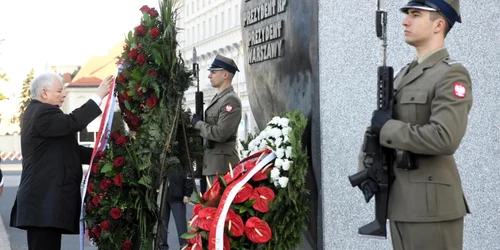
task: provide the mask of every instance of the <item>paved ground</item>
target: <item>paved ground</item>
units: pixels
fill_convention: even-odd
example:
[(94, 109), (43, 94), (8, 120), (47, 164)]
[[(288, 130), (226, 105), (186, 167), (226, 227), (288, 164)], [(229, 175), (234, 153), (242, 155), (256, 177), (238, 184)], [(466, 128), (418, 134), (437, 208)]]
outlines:
[[(14, 202), (20, 180), (21, 168), (19, 164), (0, 164), (4, 177), (5, 183), (3, 195), (0, 198), (0, 250), (27, 250), (28, 248), (26, 242), (26, 232), (18, 229), (9, 227), (10, 215), (11, 209)], [(63, 235), (62, 242), (62, 250), (79, 250), (79, 235)], [(170, 249), (180, 249), (177, 238), (177, 233), (174, 222), (174, 220), (171, 216), (169, 226), (169, 241)], [(92, 246), (85, 240), (85, 250), (97, 250), (97, 248)], [(192, 215), (192, 206), (188, 204), (187, 212), (187, 216), (189, 219)]]

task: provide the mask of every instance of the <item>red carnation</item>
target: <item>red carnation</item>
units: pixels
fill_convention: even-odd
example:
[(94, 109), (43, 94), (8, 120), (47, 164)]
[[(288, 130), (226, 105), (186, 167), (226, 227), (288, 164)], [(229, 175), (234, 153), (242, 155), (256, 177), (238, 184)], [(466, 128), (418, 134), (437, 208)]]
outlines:
[(101, 237), (100, 234), (100, 229), (96, 226), (94, 226), (91, 230), (91, 232), (94, 237), (95, 238), (99, 239)]
[[(135, 60), (137, 58), (138, 54), (138, 50), (136, 48), (132, 49), (128, 54), (128, 57), (133, 60)], [(124, 83), (123, 81), (122, 83)]]
[(158, 72), (155, 70), (148, 70), (147, 73), (147, 75), (155, 77), (158, 76)]
[(102, 179), (100, 183), (100, 187), (103, 191), (107, 191), (111, 185), (112, 184), (111, 180), (107, 179), (103, 179), (103, 181)]
[(131, 121), (132, 125), (137, 126), (141, 125), (142, 124), (142, 120), (138, 117), (132, 117)]
[(124, 111), (127, 118), (130, 119), (133, 117), (133, 113), (130, 111), (125, 109)]
[(91, 203), (96, 207), (98, 207), (103, 196), (102, 194), (99, 194), (97, 195), (92, 198), (92, 202)]
[(135, 32), (136, 36), (141, 37), (143, 37), (146, 33), (146, 29), (142, 24), (140, 25), (135, 28)]
[(110, 214), (112, 218), (116, 220), (122, 217), (122, 211), (118, 208), (113, 208), (110, 210)]
[(113, 179), (115, 186), (118, 186), (119, 187), (123, 185), (123, 181), (124, 177), (122, 173), (121, 173), (117, 175), (113, 178)]
[(99, 224), (101, 228), (102, 231), (107, 232), (109, 231), (110, 227), (109, 221), (107, 220), (102, 221), (100, 224)]
[(118, 158), (117, 156), (114, 160), (114, 166), (117, 167), (121, 167), (126, 163), (126, 159), (124, 157), (120, 156)]
[(102, 151), (98, 151), (97, 154), (98, 157), (100, 158), (104, 158), (106, 156), (106, 152)]
[(155, 27), (156, 28), (151, 29), (149, 33), (149, 34), (152, 39), (156, 39), (160, 34), (160, 30), (159, 29)]
[(127, 141), (125, 136), (121, 136), (119, 137), (115, 140), (115, 144), (120, 145), (118, 146), (123, 146), (127, 144)]
[(142, 54), (139, 54), (137, 57), (136, 62), (141, 65), (145, 63), (147, 59), (146, 55)]
[[(118, 81), (121, 83), (125, 83), (127, 80), (124, 74), (125, 73), (120, 72), (118, 77)], [(131, 51), (129, 54), (129, 58), (130, 56)]]
[(268, 224), (257, 217), (250, 217), (245, 224), (245, 233), (249, 240), (253, 242), (258, 244), (262, 244), (266, 243), (270, 240), (272, 236), (272, 232)]
[(147, 5), (143, 5), (140, 9), (140, 11), (143, 13), (151, 11), (150, 10), (150, 9)]
[(253, 191), (253, 189), (251, 185), (247, 183), (244, 184), (244, 185), (236, 195), (233, 201), (234, 204), (242, 203), (246, 201), (249, 198)]
[(151, 15), (153, 17), (157, 17), (158, 16), (158, 12), (154, 9), (156, 8), (152, 8), (148, 11), (149, 15)]
[(92, 182), (88, 184), (87, 187), (87, 191), (88, 193), (92, 193), (94, 190), (94, 183)]
[(121, 136), (119, 132), (120, 131), (113, 131), (110, 135), (111, 138), (114, 139), (115, 139)]
[(154, 108), (156, 106), (158, 99), (154, 94), (151, 97), (146, 100), (146, 102), (149, 107), (150, 108)]
[(143, 95), (144, 93), (142, 89), (141, 88), (141, 83), (139, 82), (136, 86), (136, 91), (139, 96)]
[(100, 166), (98, 164), (94, 164), (91, 169), (91, 173), (96, 174), (98, 174), (100, 171)]
[(258, 211), (265, 213), (268, 212), (269, 208), (269, 204), (275, 197), (273, 190), (267, 187), (257, 187), (259, 188), (255, 188), (249, 198), (249, 200), (256, 200), (252, 207)]
[(133, 243), (129, 240), (125, 240), (121, 245), (121, 250), (131, 250), (133, 247)]

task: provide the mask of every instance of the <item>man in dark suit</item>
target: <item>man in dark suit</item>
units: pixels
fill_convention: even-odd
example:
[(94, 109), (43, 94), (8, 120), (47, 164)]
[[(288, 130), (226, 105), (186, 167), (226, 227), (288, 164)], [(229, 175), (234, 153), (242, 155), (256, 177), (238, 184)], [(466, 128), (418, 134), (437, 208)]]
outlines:
[(82, 164), (88, 164), (92, 153), (92, 149), (79, 146), (76, 135), (77, 132), (82, 130), (93, 120), (101, 114), (100, 104), (109, 91), (113, 80), (113, 76), (108, 76), (102, 81), (95, 94), (84, 104), (69, 114), (64, 114), (60, 109), (66, 95), (62, 81), (58, 75), (51, 73), (46, 73), (36, 77), (31, 83), (30, 88), (32, 100), (24, 114), (22, 123), (21, 146), (23, 155), (21, 180), (11, 214), (10, 226), (26, 230), (29, 250), (50, 250), (61, 249), (61, 234), (79, 234), (79, 220), (81, 201), (80, 185), (82, 180)]
[(160, 250), (165, 250), (169, 249), (168, 242), (168, 228), (170, 213), (172, 211), (176, 226), (180, 248), (186, 244), (186, 240), (179, 237), (183, 234), (187, 232), (187, 227), (186, 206), (193, 191), (193, 181), (189, 170), (186, 166), (180, 169), (169, 172), (166, 179), (165, 184), (168, 185), (166, 199), (162, 212), (162, 226), (160, 234), (161, 240)]

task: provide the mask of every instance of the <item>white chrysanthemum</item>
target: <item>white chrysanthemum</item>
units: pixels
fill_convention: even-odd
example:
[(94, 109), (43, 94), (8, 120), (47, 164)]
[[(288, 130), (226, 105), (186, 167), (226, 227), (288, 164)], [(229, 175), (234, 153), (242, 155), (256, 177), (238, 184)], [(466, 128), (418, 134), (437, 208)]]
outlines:
[(288, 177), (281, 177), (278, 179), (279, 185), (283, 188), (285, 188), (287, 186), (289, 178), (288, 180)]
[(283, 161), (282, 169), (286, 171), (288, 171), (293, 162), (294, 161), (290, 161), (286, 159)]
[(283, 141), (282, 137), (278, 137), (280, 138), (277, 138), (275, 142), (274, 141), (274, 145), (276, 146), (276, 148), (280, 147)]
[(283, 160), (280, 158), (276, 158), (275, 162), (275, 166), (279, 168), (281, 168), (281, 167), (283, 164)]
[(270, 176), (272, 181), (279, 179), (280, 175), (280, 172), (279, 168), (275, 167), (271, 170)]
[(284, 127), (282, 130), (282, 134), (285, 136), (289, 135), (292, 130), (292, 128), (290, 127)]
[(257, 146), (258, 141), (254, 139), (254, 140), (251, 141), (248, 145), (248, 149), (253, 150), (254, 147), (255, 149), (256, 144)]
[(270, 135), (270, 131), (269, 127), (265, 127), (267, 128), (263, 130), (259, 135), (260, 138), (263, 139), (261, 138), (265, 138), (267, 139)]
[(279, 122), (277, 123), (283, 127), (288, 127), (289, 125), (289, 119), (287, 118), (280, 118)]
[(293, 158), (292, 157), (292, 148), (291, 146), (287, 146), (285, 150), (285, 157), (289, 159)]
[(289, 142), (289, 136), (287, 135), (286, 134), (283, 138), (283, 143), (285, 143)]
[(282, 132), (281, 129), (277, 128), (273, 128), (271, 131), (271, 136), (273, 136), (275, 138), (280, 138), (282, 136)]
[(279, 187), (279, 178), (274, 180), (274, 185), (277, 187)]
[(248, 150), (242, 150), (241, 154), (242, 152), (242, 157), (245, 158), (249, 156), (250, 151)]
[(267, 141), (266, 140), (262, 140), (260, 143), (259, 148), (259, 150), (263, 150), (267, 148)]
[(281, 148), (277, 148), (275, 152), (277, 156), (277, 158), (280, 158), (281, 159), (285, 157), (285, 149)]
[(275, 118), (274, 116), (268, 124), (278, 124), (281, 118), (279, 116), (275, 116)]

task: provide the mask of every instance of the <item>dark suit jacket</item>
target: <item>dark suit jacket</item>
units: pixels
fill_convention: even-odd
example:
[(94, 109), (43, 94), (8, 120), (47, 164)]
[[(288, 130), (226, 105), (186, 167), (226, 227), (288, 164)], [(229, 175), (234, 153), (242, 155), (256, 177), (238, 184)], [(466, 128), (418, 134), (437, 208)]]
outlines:
[(81, 201), (80, 187), (82, 179), (82, 164), (88, 164), (90, 160), (92, 149), (79, 146), (76, 136), (77, 132), (83, 129), (93, 120), (100, 115), (101, 110), (94, 101), (90, 100), (70, 114), (65, 114), (56, 106), (33, 100), (27, 108), (24, 114), (22, 123), (21, 146), (23, 156), (21, 180), (14, 205), (12, 209), (10, 226), (25, 229), (29, 227), (48, 227), (60, 229), (62, 233), (75, 234), (79, 233), (79, 220)]
[(167, 202), (181, 202), (184, 196), (190, 197), (193, 191), (193, 180), (190, 173), (189, 169), (186, 167), (181, 167), (181, 169), (172, 171), (168, 173), (167, 177), (167, 181), (169, 185), (167, 191), (167, 197), (166, 195)]

